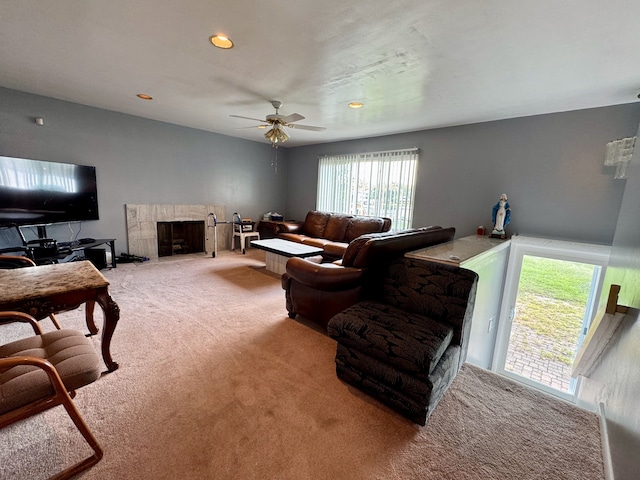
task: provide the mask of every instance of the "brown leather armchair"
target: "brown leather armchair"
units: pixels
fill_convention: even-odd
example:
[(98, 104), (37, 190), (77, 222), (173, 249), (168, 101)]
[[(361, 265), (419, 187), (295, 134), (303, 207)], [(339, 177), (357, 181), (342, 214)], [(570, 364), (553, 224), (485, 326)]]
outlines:
[(437, 226), (432, 226), (395, 232), (378, 233), (362, 235), (350, 243), (341, 260), (331, 263), (319, 263), (296, 257), (289, 259), (286, 265), (286, 270), (281, 279), (286, 299), (286, 306), (290, 319), (300, 315), (315, 322), (324, 327), (333, 316), (362, 299), (363, 287), (382, 274), (386, 265), (394, 259), (403, 256), (406, 252), (454, 240), (455, 227), (444, 228)]

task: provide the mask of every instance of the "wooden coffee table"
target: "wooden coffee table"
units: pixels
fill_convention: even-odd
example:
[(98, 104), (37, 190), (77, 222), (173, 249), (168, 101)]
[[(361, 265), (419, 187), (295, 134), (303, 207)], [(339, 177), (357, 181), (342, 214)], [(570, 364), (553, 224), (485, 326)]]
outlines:
[(322, 248), (315, 247), (277, 238), (256, 240), (250, 242), (251, 246), (266, 251), (266, 270), (282, 275), (286, 270), (286, 263), (290, 257), (300, 257), (304, 258), (320, 254), (324, 251)]

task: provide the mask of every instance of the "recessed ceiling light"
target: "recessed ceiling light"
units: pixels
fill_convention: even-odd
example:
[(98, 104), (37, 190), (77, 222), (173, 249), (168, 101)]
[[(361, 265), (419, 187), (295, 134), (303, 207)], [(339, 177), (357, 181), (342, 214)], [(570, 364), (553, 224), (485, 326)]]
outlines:
[(150, 100), (154, 99), (149, 95), (145, 94), (140, 93), (142, 94), (137, 94), (137, 97), (144, 100)]
[(234, 45), (232, 41), (227, 37), (223, 35), (218, 34), (210, 37), (210, 42), (215, 46), (222, 49), (229, 49), (233, 48)]
[(350, 102), (348, 105), (348, 107), (354, 109), (358, 109), (363, 107), (363, 103), (359, 102)]

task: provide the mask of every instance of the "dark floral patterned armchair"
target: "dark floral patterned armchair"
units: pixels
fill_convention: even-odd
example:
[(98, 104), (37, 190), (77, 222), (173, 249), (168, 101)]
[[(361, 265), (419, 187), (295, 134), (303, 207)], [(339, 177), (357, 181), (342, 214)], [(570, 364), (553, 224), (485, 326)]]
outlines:
[(381, 282), (371, 287), (366, 296), (367, 300), (361, 301), (334, 316), (327, 325), (328, 334), (337, 341), (336, 368), (338, 377), (372, 396), (416, 423), (423, 425), (451, 383), (466, 359), (477, 283), (477, 274), (467, 269), (425, 261), (402, 258), (393, 261), (388, 267)]

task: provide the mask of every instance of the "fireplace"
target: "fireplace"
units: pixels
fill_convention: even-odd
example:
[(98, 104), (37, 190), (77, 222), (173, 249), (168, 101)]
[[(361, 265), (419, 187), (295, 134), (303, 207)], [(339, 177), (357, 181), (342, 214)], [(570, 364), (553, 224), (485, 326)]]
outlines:
[(157, 222), (158, 256), (171, 256), (175, 254), (183, 254), (204, 252), (205, 234), (205, 222), (201, 221), (179, 221), (175, 222)]
[[(181, 224), (199, 223), (205, 231), (202, 235), (198, 233), (194, 235), (204, 239), (201, 251), (212, 254), (214, 250), (214, 228), (211, 213), (215, 214), (218, 221), (224, 221), (226, 217), (226, 207), (217, 205), (190, 205), (126, 204), (128, 254), (156, 259), (166, 253), (165, 249), (160, 256), (159, 239), (159, 230), (169, 228), (165, 226), (159, 227), (158, 224), (169, 223), (179, 229)], [(230, 249), (231, 224), (218, 224), (217, 229), (218, 250)], [(191, 240), (191, 232), (187, 236), (184, 232), (172, 235), (176, 238), (188, 242), (184, 237), (189, 237), (189, 249), (193, 249), (192, 245), (195, 240)], [(173, 250), (173, 240), (171, 240), (171, 249)]]

